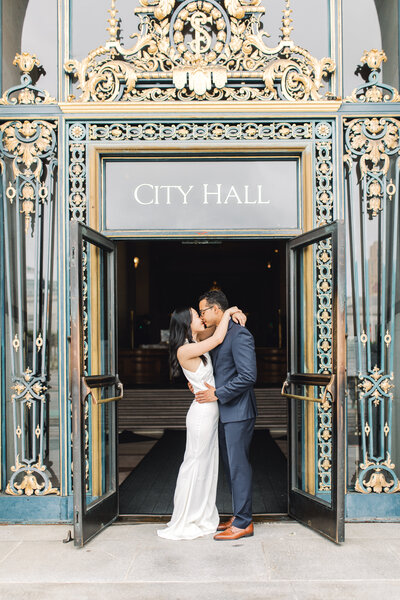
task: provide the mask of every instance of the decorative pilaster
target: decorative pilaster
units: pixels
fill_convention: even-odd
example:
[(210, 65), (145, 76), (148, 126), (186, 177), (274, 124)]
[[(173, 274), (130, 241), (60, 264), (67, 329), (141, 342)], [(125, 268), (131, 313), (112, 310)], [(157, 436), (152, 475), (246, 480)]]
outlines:
[[(46, 464), (48, 450), (46, 443), (47, 399), (49, 364), (49, 316), (51, 312), (54, 208), (56, 186), (57, 150), (56, 123), (44, 120), (14, 120), (0, 124), (0, 159), (4, 222), (5, 271), (8, 339), (7, 362), (11, 381), (7, 399), (12, 404), (14, 463), (10, 468), (12, 473), (5, 492), (14, 496), (58, 494), (58, 490), (52, 485), (50, 472)], [(27, 253), (33, 249), (34, 256), (27, 260)], [(33, 265), (28, 277), (27, 264)]]
[(392, 425), (394, 353), (395, 299), (397, 264), (397, 247), (399, 235), (399, 171), (398, 156), (400, 149), (400, 121), (394, 118), (374, 116), (362, 118), (349, 119), (345, 120), (345, 162), (348, 180), (348, 220), (350, 231), (351, 279), (353, 283), (353, 317), (358, 379), (355, 383), (355, 391), (358, 402), (361, 441), (359, 470), (355, 486), (356, 491), (363, 493), (392, 493), (400, 491), (400, 484), (392, 458)]

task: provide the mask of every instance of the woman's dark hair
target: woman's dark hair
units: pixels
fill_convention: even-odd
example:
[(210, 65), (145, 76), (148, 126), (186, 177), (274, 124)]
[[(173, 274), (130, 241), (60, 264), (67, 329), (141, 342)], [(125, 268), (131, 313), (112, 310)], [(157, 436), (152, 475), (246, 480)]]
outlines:
[(227, 296), (220, 290), (211, 290), (202, 294), (199, 298), (200, 303), (204, 298), (210, 306), (216, 305), (223, 311), (227, 310), (229, 306)]
[[(192, 314), (190, 306), (189, 308), (181, 308), (177, 309), (172, 313), (170, 322), (169, 349), (169, 357), (170, 373), (172, 378), (180, 376), (180, 365), (177, 356), (177, 352), (178, 348), (185, 344), (186, 340), (190, 343), (194, 343), (191, 328)], [(200, 356), (200, 357), (204, 365), (207, 361), (205, 356)]]

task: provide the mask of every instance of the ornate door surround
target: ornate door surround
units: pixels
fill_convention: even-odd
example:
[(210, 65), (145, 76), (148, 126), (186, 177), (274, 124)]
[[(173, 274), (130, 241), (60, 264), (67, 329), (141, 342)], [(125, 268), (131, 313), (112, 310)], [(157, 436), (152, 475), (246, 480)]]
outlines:
[[(77, 75), (79, 97), (65, 95), (60, 102), (34, 84), (30, 72), (40, 64), (36, 56), (22, 51), (15, 60), (22, 72), (20, 84), (4, 92), (0, 101), (2, 122), (0, 132), (3, 201), (2, 218), (7, 225), (9, 210), (21, 215), (20, 240), (29, 232), (40, 239), (41, 223), (48, 222), (48, 214), (56, 215), (59, 251), (57, 266), (60, 285), (58, 354), (66, 357), (68, 350), (68, 220), (94, 223), (90, 205), (95, 195), (93, 172), (98, 148), (155, 146), (162, 151), (167, 145), (250, 147), (300, 149), (311, 174), (305, 181), (305, 230), (324, 225), (352, 210), (363, 211), (363, 224), (359, 231), (361, 241), (370, 222), (379, 225), (383, 239), (398, 238), (399, 166), (396, 162), (400, 146), (400, 96), (397, 90), (379, 82), (378, 74), (386, 55), (377, 48), (365, 53), (360, 62), (371, 71), (368, 80), (343, 100), (324, 90), (324, 78), (335, 77), (335, 64), (331, 58), (316, 59), (292, 40), (292, 12), (289, 0), (283, 0), (282, 35), (277, 48), (268, 48), (259, 26), (263, 8), (257, 0), (250, 3), (240, 0), (207, 3), (141, 0), (136, 12), (145, 25), (131, 49), (123, 48), (118, 40), (119, 22), (115, 0), (111, 0), (108, 41), (80, 61), (66, 58), (66, 77)], [(7, 351), (14, 365), (11, 384), (2, 373), (2, 423), (7, 401), (16, 404), (10, 433), (14, 443), (13, 457), (2, 457), (2, 502), (20, 501), (17, 511), (30, 496), (40, 497), (41, 506), (62, 506), (49, 519), (68, 519), (71, 512), (69, 498), (72, 490), (68, 366), (65, 360), (59, 370), (60, 456), (60, 485), (54, 484), (43, 444), (49, 384), (49, 367), (46, 355), (48, 320), (46, 316), (46, 290), (36, 320), (36, 330), (27, 337), (23, 325), (22, 293), (15, 294), (18, 315), (0, 349), (0, 362)], [(354, 478), (355, 493), (349, 494), (354, 515), (358, 505), (368, 506), (369, 515), (386, 516), (388, 507), (395, 507), (391, 514), (398, 517), (399, 482), (392, 459), (392, 430), (394, 331), (394, 279), (398, 270), (396, 260), (380, 261), (385, 269), (385, 281), (391, 281), (390, 294), (382, 293), (380, 308), (380, 354), (376, 355), (368, 330), (368, 318), (357, 309), (355, 316), (357, 362), (352, 400), (360, 422), (360, 452)], [(324, 418), (319, 433), (325, 437), (325, 454), (319, 479), (329, 486), (329, 433), (324, 430)], [(368, 256), (363, 255), (364, 270), (358, 283), (364, 302), (368, 303)], [(195, 34), (200, 29), (216, 31), (215, 48), (208, 47), (208, 37)], [(179, 37), (191, 24), (193, 31), (193, 46)], [(14, 252), (11, 237), (0, 258), (7, 269), (6, 252)], [(5, 289), (0, 302), (13, 304), (14, 296)], [(329, 326), (329, 314), (320, 314), (320, 327)], [(33, 441), (30, 455), (21, 455), (28, 439)], [(324, 343), (320, 354), (322, 367), (329, 347)], [(45, 274), (48, 267), (41, 258), (37, 271)], [(379, 219), (390, 212), (395, 207), (394, 218)], [(39, 291), (47, 275), (37, 277)], [(29, 417), (21, 428), (22, 413)], [(56, 180), (56, 162), (62, 167)], [(18, 278), (10, 272), (8, 281)]]

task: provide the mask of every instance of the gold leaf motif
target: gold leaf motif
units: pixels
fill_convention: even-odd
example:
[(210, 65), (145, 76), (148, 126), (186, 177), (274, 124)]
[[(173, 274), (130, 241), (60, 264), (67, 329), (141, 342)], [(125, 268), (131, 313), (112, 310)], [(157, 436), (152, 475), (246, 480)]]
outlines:
[(13, 64), (19, 67), (22, 72), (20, 84), (5, 91), (0, 101), (0, 105), (13, 105), (20, 104), (24, 105), (37, 104), (52, 104), (56, 102), (55, 98), (51, 97), (49, 93), (45, 90), (41, 90), (33, 86), (30, 73), (36, 66), (40, 66), (40, 62), (35, 55), (25, 52), (15, 55)]
[(390, 487), (392, 487), (394, 483), (393, 480), (387, 482), (384, 473), (378, 467), (375, 472), (372, 473), (368, 481), (364, 480), (363, 483), (369, 493), (372, 491), (379, 494), (384, 490), (387, 494), (390, 490)]
[(14, 486), (21, 494), (25, 492), (25, 495), (30, 496), (34, 493), (36, 494), (39, 491), (44, 488), (44, 483), (39, 484), (36, 477), (32, 471), (27, 471), (25, 476), (20, 484), (16, 483), (15, 482)]
[(373, 385), (369, 380), (365, 379), (359, 385), (359, 387), (363, 389), (364, 393), (368, 393), (368, 392), (373, 386)]
[[(34, 174), (36, 179), (39, 179), (41, 167), (41, 155), (49, 150), (52, 144), (52, 135), (51, 131), (55, 129), (56, 125), (52, 123), (29, 121), (18, 121), (11, 127), (8, 122), (0, 126), (0, 130), (3, 134), (3, 143), (6, 150), (17, 157), (22, 159), (22, 163), (29, 170), (34, 163), (35, 165)], [(14, 163), (14, 170), (15, 174), (22, 174), (19, 163), (15, 160)], [(21, 141), (21, 136), (26, 139)]]
[(374, 397), (375, 398), (373, 402), (374, 405), (377, 406), (379, 405), (381, 398), (381, 397), (378, 390), (376, 390), (372, 393), (372, 397)]
[(30, 367), (27, 367), (26, 371), (24, 373), (24, 378), (27, 382), (28, 381), (31, 379), (32, 373), (32, 369), (31, 371)]
[[(71, 59), (65, 65), (65, 71), (78, 78), (78, 86), (82, 91), (79, 100), (83, 102), (130, 101), (209, 100), (321, 100), (320, 88), (324, 85), (324, 79), (335, 70), (335, 62), (330, 58), (317, 59), (291, 40), (292, 24), (290, 0), (286, 0), (282, 15), (281, 40), (277, 46), (272, 48), (265, 45), (264, 39), (267, 35), (260, 27), (260, 17), (266, 11), (259, 0), (226, 0), (220, 5), (201, 0), (194, 0), (181, 6), (174, 0), (138, 0), (143, 7), (135, 10), (141, 20), (140, 33), (131, 36), (135, 41), (131, 48), (125, 49), (119, 41), (119, 22), (114, 0), (112, 0), (108, 29), (110, 36), (108, 42), (89, 53), (82, 61)], [(320, 136), (329, 135), (330, 131), (327, 125), (321, 125)], [(257, 86), (260, 79), (264, 80), (265, 88)], [(154, 88), (148, 85), (149, 81), (155, 81)], [(228, 41), (229, 28), (232, 35)]]
[(27, 53), (26, 51), (21, 54), (17, 53), (14, 59), (13, 64), (19, 67), (22, 72), (27, 73), (31, 71), (35, 66), (39, 66), (40, 64), (39, 60), (37, 59), (36, 55)]
[(330, 285), (327, 280), (323, 280), (322, 285), (321, 283), (321, 288), (323, 292), (327, 292), (329, 290), (330, 286)]
[(330, 256), (329, 255), (325, 250), (321, 255), (320, 257), (322, 261), (323, 262), (325, 263), (329, 261), (330, 260)]
[(35, 100), (35, 95), (33, 91), (26, 88), (19, 93), (18, 98), (18, 103), (21, 104), (34, 104)]
[(369, 51), (365, 51), (361, 59), (361, 63), (366, 63), (370, 69), (374, 70), (379, 69), (382, 63), (387, 61), (386, 53), (382, 50), (373, 49)]
[(381, 102), (383, 98), (383, 94), (381, 90), (376, 86), (374, 86), (366, 90), (366, 100), (370, 102)]
[(373, 181), (369, 186), (369, 193), (372, 195), (378, 195), (382, 193), (381, 185), (379, 182), (375, 181)]
[(19, 397), (21, 394), (26, 388), (24, 385), (18, 382), (16, 382), (14, 386), (13, 386), (10, 388), (16, 390), (16, 393)]

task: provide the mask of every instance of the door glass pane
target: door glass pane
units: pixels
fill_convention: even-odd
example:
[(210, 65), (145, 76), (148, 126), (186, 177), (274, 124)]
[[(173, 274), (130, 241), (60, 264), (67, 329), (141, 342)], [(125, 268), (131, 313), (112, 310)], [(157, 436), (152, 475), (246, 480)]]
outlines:
[(112, 360), (111, 323), (112, 310), (111, 303), (110, 285), (114, 283), (109, 280), (107, 257), (108, 253), (104, 250), (92, 245), (88, 246), (89, 258), (89, 288), (88, 303), (90, 310), (90, 318), (88, 322), (89, 350), (88, 370), (87, 375), (98, 375), (112, 373), (113, 369)]
[[(83, 259), (83, 307), (84, 323), (86, 323), (84, 344), (85, 372), (86, 377), (113, 374), (115, 365), (113, 335), (114, 337), (113, 286), (113, 274), (109, 272), (109, 252), (85, 241), (84, 246), (87, 262)], [(95, 403), (116, 395), (115, 385), (96, 388), (92, 387), (93, 393), (89, 395), (85, 403), (85, 423), (86, 503), (87, 507), (96, 502), (104, 495), (115, 490), (115, 455), (114, 442), (116, 438), (115, 425), (115, 403)], [(91, 315), (86, 321), (85, 314)]]
[(314, 373), (329, 374), (332, 369), (332, 240), (328, 238), (309, 245), (297, 252), (296, 277), (295, 287), (296, 291), (294, 318), (292, 325), (295, 335), (295, 370), (299, 373)]
[[(86, 503), (88, 507), (107, 494), (116, 491), (115, 458), (115, 443), (116, 435), (115, 402), (108, 402), (100, 404), (92, 404), (91, 409), (92, 464), (91, 473), (91, 493), (86, 495)], [(114, 395), (113, 386), (95, 390), (95, 395), (101, 398), (106, 398)]]
[(293, 400), (295, 407), (295, 418), (296, 428), (294, 460), (293, 471), (294, 475), (292, 488), (306, 493), (321, 502), (331, 504), (332, 441), (332, 399), (329, 391), (324, 397), (325, 386), (297, 385), (293, 387), (295, 395), (324, 399), (323, 403), (300, 400)]

